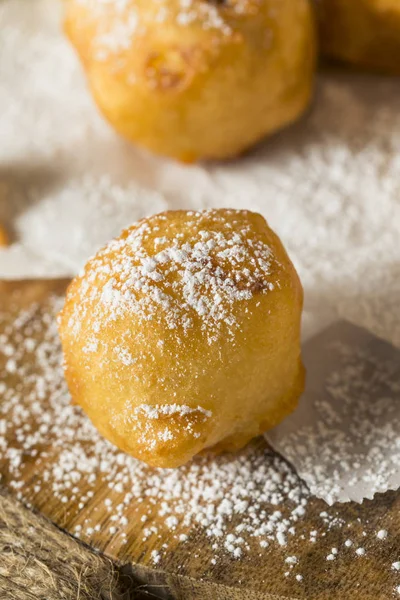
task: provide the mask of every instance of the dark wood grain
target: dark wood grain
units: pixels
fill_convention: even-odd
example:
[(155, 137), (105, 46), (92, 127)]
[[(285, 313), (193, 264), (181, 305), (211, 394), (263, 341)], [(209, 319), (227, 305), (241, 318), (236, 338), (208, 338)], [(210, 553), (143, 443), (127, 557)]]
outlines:
[[(148, 597), (193, 599), (272, 600), (388, 600), (397, 596), (396, 586), (400, 585), (400, 574), (390, 567), (393, 562), (400, 560), (400, 493), (392, 492), (377, 496), (373, 501), (366, 501), (361, 505), (351, 503), (336, 506), (329, 511), (347, 524), (342, 527), (325, 528), (316, 545), (296, 535), (284, 549), (275, 543), (264, 549), (249, 540), (251, 550), (238, 560), (220, 549), (215, 566), (210, 561), (214, 554), (204, 529), (181, 530), (179, 524), (177, 532), (189, 534), (189, 540), (182, 544), (171, 532), (160, 527), (160, 534), (143, 542), (143, 523), (139, 520), (145, 504), (132, 501), (126, 544), (119, 535), (108, 534), (109, 515), (104, 508), (104, 499), (110, 494), (100, 476), (96, 483), (94, 496), (79, 510), (78, 501), (63, 503), (46, 489), (34, 490), (38, 464), (33, 456), (28, 462), (24, 474), (24, 484), (20, 492), (22, 499), (68, 532), (73, 533), (77, 524), (84, 524), (86, 519), (95, 517), (102, 526), (102, 531), (88, 533), (83, 529), (81, 539), (112, 559), (145, 584), (145, 591)], [(51, 295), (64, 293), (67, 281), (46, 281), (0, 282), (0, 335), (23, 308), (35, 302), (40, 306)], [(305, 531), (321, 528), (320, 513), (327, 508), (323, 501), (313, 498), (309, 502), (302, 526)], [(282, 565), (287, 555), (296, 555), (301, 566), (302, 582), (283, 576)], [(3, 484), (15, 493), (11, 486), (12, 478), (3, 455), (0, 454), (0, 470)], [(243, 452), (259, 454), (266, 451), (266, 441), (259, 439)], [(156, 567), (151, 559), (151, 551), (160, 549), (165, 544), (169, 547)], [(376, 534), (379, 529), (387, 529), (390, 536), (383, 542), (377, 539)], [(331, 562), (326, 560), (333, 546), (340, 549), (337, 559)], [(367, 555), (355, 558), (354, 549), (357, 545), (365, 547)], [(56, 453), (49, 442), (47, 461), (56, 461)], [(352, 551), (344, 551), (344, 542), (350, 536), (354, 543)], [(233, 531), (238, 522), (235, 516), (230, 525)], [(157, 510), (153, 510), (154, 523), (158, 522)], [(10, 375), (6, 385), (11, 385), (15, 376)], [(82, 488), (79, 495), (84, 495), (86, 490)]]

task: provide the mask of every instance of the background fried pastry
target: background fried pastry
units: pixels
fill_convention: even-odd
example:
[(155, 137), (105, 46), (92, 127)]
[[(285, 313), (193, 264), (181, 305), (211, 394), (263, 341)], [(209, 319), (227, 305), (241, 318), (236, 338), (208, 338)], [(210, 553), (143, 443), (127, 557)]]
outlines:
[(155, 152), (189, 162), (206, 158), (220, 159), (237, 155), (265, 136), (295, 120), (306, 109), (311, 93), (315, 58), (314, 27), (311, 8), (307, 0), (234, 0), (218, 2), (207, 0), (136, 0), (99, 2), (95, 0), (68, 0), (65, 28), (82, 61), (95, 99), (101, 111), (118, 132), (130, 140)]
[(321, 31), (321, 42), (322, 50), (326, 55), (367, 68), (391, 73), (400, 74), (400, 2), (396, 0), (318, 0), (317, 4)]

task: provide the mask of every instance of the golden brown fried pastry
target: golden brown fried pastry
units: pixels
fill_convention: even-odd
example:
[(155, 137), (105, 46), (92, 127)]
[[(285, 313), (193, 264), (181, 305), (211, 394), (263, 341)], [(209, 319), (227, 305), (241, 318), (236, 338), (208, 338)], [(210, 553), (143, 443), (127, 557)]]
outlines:
[(203, 212), (172, 211), (144, 219), (126, 230), (88, 262), (82, 275), (76, 278), (69, 287), (64, 308), (59, 317), (59, 327), (65, 358), (65, 373), (73, 400), (82, 407), (102, 434), (121, 449), (154, 466), (177, 467), (205, 449), (230, 450), (241, 448), (253, 437), (274, 426), (295, 408), (303, 387), (304, 373), (300, 351), (300, 321), (302, 306), (302, 288), (297, 274), (280, 241), (260, 215), (246, 211), (230, 210), (208, 210)]
[(327, 55), (363, 67), (393, 73), (400, 74), (400, 0), (317, 0), (321, 33), (321, 41), (322, 51)]
[(315, 60), (314, 25), (312, 13), (308, 0), (100, 0), (68, 0), (65, 28), (83, 63), (95, 100), (105, 116), (118, 132), (130, 140), (155, 152), (189, 162), (199, 159), (220, 159), (237, 155), (262, 138), (295, 120), (304, 110), (310, 100)]

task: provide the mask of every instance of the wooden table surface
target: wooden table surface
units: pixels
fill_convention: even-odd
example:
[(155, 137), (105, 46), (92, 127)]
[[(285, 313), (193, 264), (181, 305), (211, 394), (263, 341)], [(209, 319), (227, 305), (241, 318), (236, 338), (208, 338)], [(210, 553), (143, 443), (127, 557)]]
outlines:
[[(205, 599), (355, 600), (385, 600), (396, 597), (400, 574), (391, 564), (400, 560), (400, 493), (389, 492), (361, 505), (351, 503), (329, 507), (319, 499), (309, 497), (306, 510), (295, 529), (300, 532), (290, 538), (286, 547), (272, 542), (265, 548), (244, 533), (246, 550), (240, 558), (236, 558), (222, 547), (214, 548), (205, 528), (199, 525), (187, 527), (178, 522), (173, 531), (165, 526), (165, 518), (160, 516), (161, 500), (149, 510), (146, 497), (133, 497), (126, 508), (127, 522), (114, 528), (105, 500), (110, 498), (113, 506), (118, 504), (120, 491), (110, 488), (107, 476), (100, 472), (88, 482), (83, 476), (75, 485), (75, 493), (63, 495), (54, 492), (52, 476), (60, 460), (60, 456), (67, 445), (71, 445), (71, 431), (66, 438), (55, 440), (52, 428), (47, 438), (41, 434), (37, 453), (26, 452), (26, 443), (21, 437), (21, 421), (35, 413), (25, 403), (32, 403), (32, 383), (42, 367), (35, 357), (35, 353), (17, 352), (18, 361), (29, 361), (29, 378), (24, 370), (10, 368), (8, 345), (14, 348), (23, 348), (26, 337), (24, 332), (28, 323), (31, 338), (40, 346), (50, 298), (63, 295), (67, 282), (63, 280), (49, 281), (0, 282), (0, 383), (0, 395), (9, 400), (0, 403), (0, 422), (4, 419), (6, 431), (0, 444), (0, 471), (3, 485), (14, 494), (52, 520), (57, 526), (74, 535), (79, 531), (80, 539), (113, 560), (147, 584), (147, 591), (160, 598)], [(260, 438), (241, 453), (251, 464), (271, 455), (266, 442)], [(143, 490), (154, 471), (141, 465), (135, 476)], [(301, 581), (283, 574), (289, 568), (285, 560), (291, 556), (296, 556), (296, 566), (292, 573), (301, 573)], [(37, 398), (36, 410), (52, 415), (49, 398)], [(15, 424), (15, 414), (10, 411), (12, 393), (15, 389), (21, 419)], [(23, 326), (14, 327), (15, 318), (33, 303), (34, 307), (26, 317)], [(241, 515), (234, 514), (227, 524), (227, 532), (235, 533)], [(18, 455), (19, 464), (16, 468), (8, 448), (23, 448)], [(281, 510), (284, 514), (288, 506), (265, 506), (256, 510)], [(240, 458), (230, 457), (201, 459), (203, 467), (206, 460), (234, 461)], [(152, 526), (156, 527), (157, 535), (144, 536), (144, 530)], [(317, 543), (310, 542), (309, 531), (319, 531)], [(388, 530), (387, 540), (380, 540), (377, 536), (378, 530)], [(26, 435), (34, 435), (37, 424), (32, 421)], [(328, 510), (331, 525), (324, 524), (321, 516)], [(327, 560), (333, 547), (340, 550), (333, 560)], [(356, 547), (365, 547), (365, 555), (355, 555)], [(352, 549), (346, 548), (345, 542), (350, 537), (353, 543)], [(60, 352), (55, 341), (54, 354)], [(140, 519), (147, 514), (146, 523)], [(178, 539), (187, 534), (187, 540)]]

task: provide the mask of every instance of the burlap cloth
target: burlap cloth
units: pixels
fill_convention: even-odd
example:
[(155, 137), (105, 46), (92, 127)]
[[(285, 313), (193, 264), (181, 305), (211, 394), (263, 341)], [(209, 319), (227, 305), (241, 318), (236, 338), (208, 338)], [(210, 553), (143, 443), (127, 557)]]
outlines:
[(0, 599), (8, 600), (127, 600), (131, 597), (127, 591), (130, 586), (129, 579), (121, 577), (111, 562), (91, 551), (68, 535), (62, 532), (44, 518), (33, 513), (18, 502), (0, 490)]

